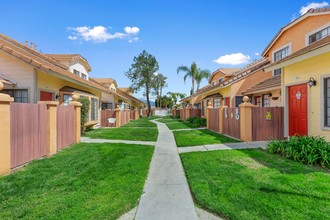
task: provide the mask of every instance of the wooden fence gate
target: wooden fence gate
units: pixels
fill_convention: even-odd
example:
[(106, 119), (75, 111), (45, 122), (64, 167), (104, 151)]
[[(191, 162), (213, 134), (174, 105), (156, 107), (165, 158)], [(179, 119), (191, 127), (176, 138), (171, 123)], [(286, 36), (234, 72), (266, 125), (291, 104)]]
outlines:
[(213, 120), (209, 120), (209, 129), (216, 132), (219, 132), (219, 109), (209, 109), (209, 118), (210, 118)]
[(253, 141), (266, 141), (272, 139), (284, 139), (284, 108), (282, 107), (254, 107), (256, 108), (252, 108), (252, 137)]
[(69, 106), (59, 105), (57, 109), (57, 148), (58, 150), (75, 143), (75, 115), (74, 106)]
[(11, 169), (21, 165), (44, 156), (47, 154), (48, 136), (47, 128), (48, 120), (47, 109), (46, 105), (42, 104), (14, 103), (12, 103), (10, 107), (11, 115), (10, 120), (11, 138)]
[(239, 108), (226, 108), (224, 109), (223, 124), (223, 133), (230, 136), (240, 139), (240, 112)]
[(190, 109), (190, 117), (199, 117), (200, 119), (201, 115), (201, 109)]
[(104, 127), (108, 127), (110, 126), (108, 120), (108, 118), (116, 118), (116, 112), (115, 110), (111, 110), (107, 109), (108, 110), (101, 110), (101, 125), (99, 126)]

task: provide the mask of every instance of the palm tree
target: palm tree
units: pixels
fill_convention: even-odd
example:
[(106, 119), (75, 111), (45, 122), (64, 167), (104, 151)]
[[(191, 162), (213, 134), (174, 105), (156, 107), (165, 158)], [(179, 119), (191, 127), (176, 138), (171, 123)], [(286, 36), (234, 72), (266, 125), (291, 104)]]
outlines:
[(201, 81), (204, 79), (209, 79), (211, 76), (211, 74), (209, 70), (205, 69), (201, 70), (202, 69), (199, 69), (195, 77), (195, 79), (197, 86), (197, 90), (199, 90)]
[(192, 80), (192, 87), (190, 93), (191, 96), (194, 92), (194, 86), (196, 73), (198, 72), (197, 64), (194, 62), (193, 62), (190, 67), (190, 68), (186, 66), (182, 66), (184, 65), (178, 67), (177, 69), (177, 73), (178, 75), (180, 71), (183, 72), (185, 72), (184, 78), (184, 82), (186, 82), (186, 80), (189, 76)]
[(160, 73), (158, 73), (154, 75), (154, 79), (152, 84), (153, 90), (154, 88), (154, 93), (157, 97), (158, 103), (159, 101), (158, 106), (161, 106), (161, 103), (162, 91), (164, 87), (167, 87), (167, 85), (166, 81), (167, 77)]
[(186, 97), (186, 94), (177, 92), (178, 93), (172, 92), (168, 92), (167, 95), (169, 95), (172, 99), (174, 103), (174, 105), (176, 105), (178, 100), (178, 98), (182, 99)]

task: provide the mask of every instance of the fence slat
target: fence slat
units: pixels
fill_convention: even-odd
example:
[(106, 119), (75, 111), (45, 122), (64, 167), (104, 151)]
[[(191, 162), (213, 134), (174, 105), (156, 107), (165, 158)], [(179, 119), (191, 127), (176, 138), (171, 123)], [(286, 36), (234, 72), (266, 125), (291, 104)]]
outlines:
[(238, 111), (238, 115), (240, 115), (240, 113), (239, 108), (227, 108), (227, 110), (225, 108), (224, 111), (227, 111), (227, 114), (225, 112), (223, 115), (223, 133), (236, 138), (240, 139), (240, 116), (237, 121), (236, 116), (236, 111)]
[(61, 149), (65, 147), (75, 143), (75, 115), (74, 106), (69, 106), (60, 105), (57, 109), (57, 149)]
[[(252, 108), (252, 137), (254, 141), (266, 141), (272, 139), (284, 139), (284, 108), (282, 107), (254, 107), (256, 108)], [(268, 118), (265, 118), (267, 114)]]
[(47, 117), (47, 109), (46, 105), (42, 104), (14, 103), (12, 103), (10, 108), (11, 114), (11, 169), (21, 165), (44, 156), (47, 154), (47, 142), (48, 138), (47, 125), (48, 122)]
[(210, 120), (209, 121), (209, 129), (213, 131), (219, 132), (219, 109), (209, 109), (209, 119), (212, 119)]
[(108, 110), (101, 110), (101, 125), (99, 126), (104, 127), (109, 127), (108, 118), (116, 118), (116, 112), (115, 110), (111, 110), (107, 109)]

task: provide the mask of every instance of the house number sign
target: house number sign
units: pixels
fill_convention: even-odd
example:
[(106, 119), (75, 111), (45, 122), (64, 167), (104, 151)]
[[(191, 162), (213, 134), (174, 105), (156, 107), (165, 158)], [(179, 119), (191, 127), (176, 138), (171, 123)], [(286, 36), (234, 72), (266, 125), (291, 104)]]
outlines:
[(236, 108), (235, 119), (238, 120), (239, 120), (239, 112), (238, 108)]
[(297, 92), (296, 95), (296, 99), (300, 100), (302, 95), (301, 92)]
[(272, 119), (272, 115), (271, 112), (267, 112), (266, 115), (266, 120), (271, 120)]

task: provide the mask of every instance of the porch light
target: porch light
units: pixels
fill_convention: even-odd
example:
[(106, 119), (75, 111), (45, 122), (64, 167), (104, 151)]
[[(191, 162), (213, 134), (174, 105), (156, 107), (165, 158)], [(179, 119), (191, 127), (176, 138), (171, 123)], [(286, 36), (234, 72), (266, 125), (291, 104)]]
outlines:
[(57, 99), (61, 99), (61, 95), (59, 94), (58, 94), (54, 97)]
[(316, 86), (316, 80), (312, 77), (311, 77), (308, 82), (308, 84), (310, 87), (315, 86)]

